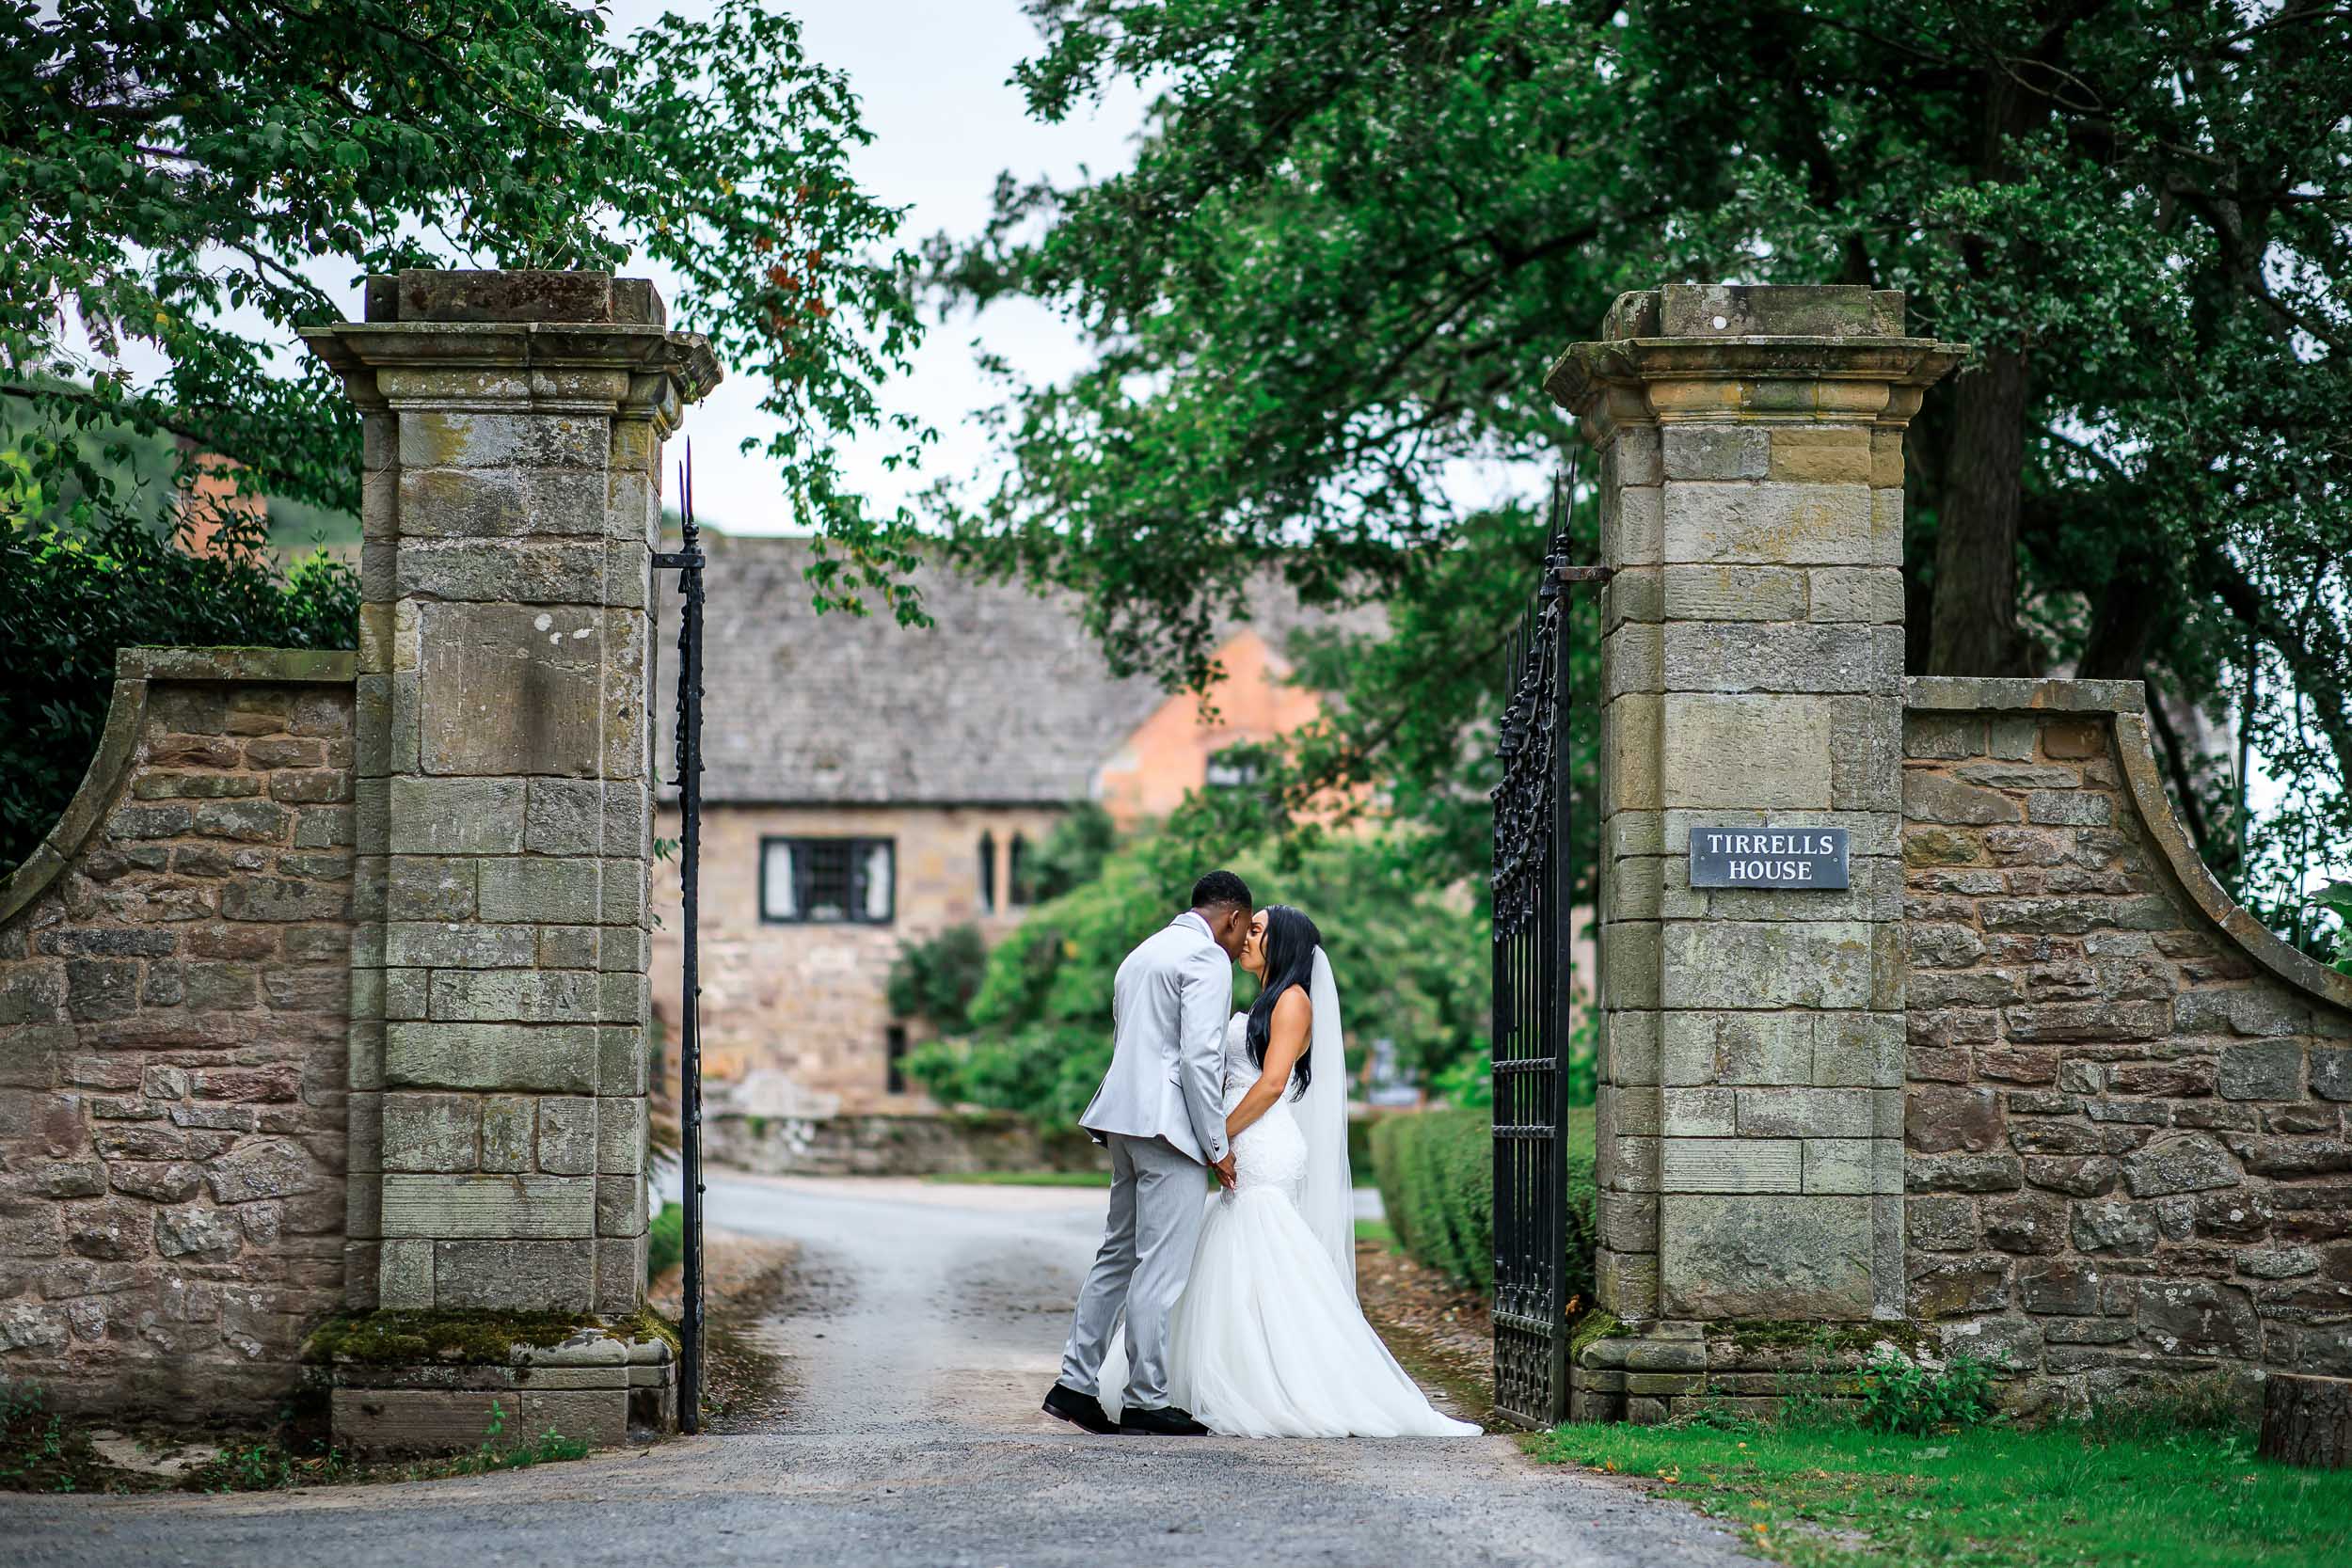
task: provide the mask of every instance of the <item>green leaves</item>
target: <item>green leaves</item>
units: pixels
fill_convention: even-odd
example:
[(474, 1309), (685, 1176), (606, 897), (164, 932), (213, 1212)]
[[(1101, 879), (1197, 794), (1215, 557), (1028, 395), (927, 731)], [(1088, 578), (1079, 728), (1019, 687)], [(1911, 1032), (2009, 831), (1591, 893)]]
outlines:
[(1883, 1346), (1858, 1369), (1856, 1379), (1860, 1423), (1869, 1429), (1915, 1436), (1982, 1423), (1995, 1413), (1995, 1365), (1963, 1353), (1954, 1353), (1940, 1368), (1925, 1365)]
[(2340, 880), (2329, 884), (2312, 896), (2310, 902), (2328, 910), (2337, 918), (2334, 951), (2330, 959), (2331, 967), (2344, 974), (2352, 974), (2352, 881)]
[[(242, 537), (232, 525), (223, 531), (231, 547), (215, 554), (194, 555), (135, 518), (97, 519), (84, 530), (55, 526), (9, 510), (0, 498), (0, 625), (8, 632), (8, 680), (0, 686), (0, 866), (16, 866), (56, 822), (96, 747), (112, 689), (116, 650), (129, 644), (350, 648), (356, 638), (358, 586), (355, 573), (322, 553), (279, 575), (253, 548), (234, 547)], [(22, 481), (24, 466), (0, 460), (0, 490), (12, 466)]]
[[(362, 275), (437, 267), (623, 268), (652, 256), (684, 280), (672, 302), (674, 325), (707, 333), (730, 374), (757, 383), (778, 475), (771, 518), (828, 531), (837, 545), (818, 585), (837, 604), (873, 598), (919, 619), (902, 580), (911, 515), (874, 515), (842, 481), (835, 453), (845, 436), (883, 425), (876, 388), (903, 367), (920, 331), (892, 244), (899, 216), (850, 180), (846, 156), (866, 135), (846, 80), (806, 60), (793, 19), (747, 0), (722, 0), (700, 21), (667, 17), (632, 40), (610, 37), (601, 9), (536, 0), (0, 0), (0, 425), (24, 436), (4, 483), (16, 518), (0, 591), (28, 610), (24, 657), (55, 644), (69, 650), (38, 685), (58, 717), (12, 733), (22, 770), (0, 781), (7, 843), (45, 829), (103, 713), (116, 641), (351, 641), (326, 605), (278, 607), (244, 578), (209, 578), (136, 542), (140, 531), (167, 531), (199, 457), (227, 458), (248, 491), (348, 513), (358, 510), (359, 422), (337, 381), (306, 354), (281, 350), (296, 325), (351, 315)], [(178, 442), (185, 462), (171, 484), (123, 483), (104, 449), (123, 433)], [(117, 594), (68, 638), (64, 613), (40, 593)], [(74, 534), (131, 565), (110, 576), (72, 555)]]
[[(762, 405), (777, 417), (778, 512), (835, 532), (852, 562), (898, 566), (907, 515), (872, 516), (842, 485), (834, 455), (840, 436), (882, 423), (875, 387), (902, 366), (920, 331), (890, 246), (898, 218), (849, 179), (846, 151), (866, 137), (846, 80), (806, 61), (794, 20), (747, 0), (723, 0), (702, 21), (668, 17), (630, 40), (609, 37), (602, 12), (550, 0), (324, 0), (294, 8), (270, 0), (0, 0), (0, 43), (14, 65), (0, 92), (0, 379), (53, 423), (71, 420), (85, 388), (117, 368), (125, 336), (149, 337), (166, 354), (164, 372), (107, 408), (140, 432), (165, 431), (246, 466), (259, 490), (349, 511), (357, 507), (357, 420), (332, 381), (228, 324), (227, 311), (256, 311), (281, 342), (295, 324), (350, 313), (350, 293), (322, 289), (304, 270), (311, 258), (335, 257), (359, 275), (431, 266), (625, 267), (632, 256), (657, 256), (685, 278), (673, 319), (709, 335), (732, 372), (763, 382)], [(98, 512), (156, 514), (157, 502), (98, 489)]]
[[(1482, 1050), (1487, 1041), (1491, 972), (1480, 924), (1414, 878), (1391, 845), (1365, 838), (1284, 858), (1270, 857), (1252, 841), (1210, 855), (1192, 840), (1163, 832), (1140, 838), (1102, 860), (1098, 876), (1039, 906), (991, 952), (968, 1014), (961, 1037), (917, 1048), (907, 1066), (944, 1102), (969, 1102), (1067, 1122), (1082, 1112), (1108, 1061), (1108, 1001), (1116, 970), (1134, 945), (1168, 921), (1200, 871), (1228, 862), (1241, 872), (1262, 902), (1289, 902), (1306, 910), (1320, 927), (1345, 996), (1351, 1039), (1359, 1048), (1379, 1037), (1392, 1041), (1404, 1067), (1426, 1073)], [(911, 948), (893, 975), (893, 1007), (932, 987), (944, 954)], [(1248, 1006), (1248, 981), (1240, 975), (1235, 1006)]]
[[(2352, 674), (2332, 652), (2352, 643), (2352, 13), (2330, 7), (1962, 4), (1955, 0), (1667, 0), (1627, 8), (1509, 0), (1072, 0), (1041, 8), (1046, 44), (1016, 75), (1040, 119), (1062, 119), (1125, 80), (1157, 95), (1131, 170), (1058, 185), (1004, 182), (986, 235), (927, 247), (928, 277), (956, 298), (1043, 300), (1089, 332), (1095, 362), (1066, 381), (1019, 388), (1001, 415), (1013, 471), (951, 522), (967, 563), (1074, 590), (1114, 662), (1198, 685), (1254, 573), (1278, 570), (1316, 604), (1386, 603), (1411, 659), (1361, 639), (1341, 674), (1350, 712), (1408, 711), (1394, 737), (1360, 728), (1358, 767), (1474, 869), (1478, 835), (1463, 790), (1487, 775), (1466, 684), (1427, 674), (1465, 664), (1487, 605), (1523, 592), (1534, 556), (1486, 548), (1480, 531), (1574, 441), (1537, 385), (1563, 345), (1589, 333), (1618, 292), (1671, 280), (1862, 283), (1909, 291), (1912, 329), (2023, 356), (2024, 387), (1999, 440), (1956, 435), (1960, 383), (1931, 392), (1908, 441), (1914, 670), (1926, 669), (1939, 532), (2020, 562), (2014, 613), (2031, 667), (2150, 682), (2181, 717), (2176, 792), (2210, 797), (2217, 778), (2189, 716), (2225, 720), (2249, 663), (2260, 669), (2249, 723), (2271, 776), (2299, 780), (2275, 832), (2253, 832), (2240, 881), (2280, 921), (2310, 845), (2352, 842)], [(2191, 815), (2208, 860), (2232, 873), (2234, 800)], [(1483, 608), (1433, 647), (1438, 582)]]
[(987, 961), (987, 947), (977, 927), (964, 925), (951, 927), (929, 939), (903, 942), (887, 976), (885, 995), (895, 1018), (925, 1018), (943, 1033), (960, 1033), (967, 1027), (969, 1007), (979, 988)]

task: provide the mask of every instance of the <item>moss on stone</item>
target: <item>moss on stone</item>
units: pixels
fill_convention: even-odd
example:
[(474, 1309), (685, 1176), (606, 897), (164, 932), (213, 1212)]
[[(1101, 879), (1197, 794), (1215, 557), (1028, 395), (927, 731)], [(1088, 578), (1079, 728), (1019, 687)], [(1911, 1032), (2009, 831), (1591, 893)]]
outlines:
[(610, 1320), (587, 1313), (471, 1311), (381, 1311), (340, 1315), (322, 1323), (304, 1343), (303, 1358), (314, 1363), (509, 1365), (516, 1347), (549, 1349), (583, 1333), (600, 1332), (633, 1343), (660, 1338), (675, 1352), (680, 1347), (675, 1328), (643, 1306), (630, 1316)]
[(682, 1338), (677, 1325), (653, 1309), (649, 1305), (642, 1305), (634, 1314), (615, 1321), (608, 1325), (610, 1331), (635, 1343), (659, 1340), (668, 1345), (674, 1355), (682, 1354)]
[(1876, 1321), (1855, 1324), (1802, 1320), (1736, 1320), (1708, 1323), (1705, 1332), (1709, 1339), (1728, 1339), (1743, 1351), (1818, 1349), (1827, 1354), (1864, 1354), (1880, 1342), (1891, 1342), (1906, 1354), (1916, 1356), (1923, 1351), (1932, 1351), (1938, 1342), (1932, 1331), (1911, 1322)]
[(1571, 1328), (1568, 1354), (1571, 1363), (1575, 1363), (1587, 1347), (1602, 1339), (1624, 1336), (1628, 1331), (1621, 1321), (1604, 1309), (1596, 1308), (1581, 1315)]

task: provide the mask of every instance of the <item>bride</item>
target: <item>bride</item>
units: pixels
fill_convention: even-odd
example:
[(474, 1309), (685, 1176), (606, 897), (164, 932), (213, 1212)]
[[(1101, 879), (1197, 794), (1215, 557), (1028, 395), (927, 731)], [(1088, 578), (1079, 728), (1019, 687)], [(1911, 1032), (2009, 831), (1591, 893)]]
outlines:
[[(1478, 1434), (1480, 1428), (1436, 1412), (1362, 1316), (1356, 1296), (1353, 1201), (1345, 1123), (1345, 1069), (1337, 988), (1315, 925), (1297, 909), (1275, 904), (1254, 915), (1238, 962), (1261, 981), (1261, 992), (1248, 1012), (1232, 1017), (1225, 1037), (1223, 1105), (1235, 1164), (1235, 1184), (1211, 1196), (1186, 1286), (1169, 1320), (1168, 1371), (1170, 1399), (1217, 1433), (1248, 1436), (1447, 1436)], [(1126, 1383), (1123, 1350), (1117, 1339), (1099, 1382), (1106, 1394)]]

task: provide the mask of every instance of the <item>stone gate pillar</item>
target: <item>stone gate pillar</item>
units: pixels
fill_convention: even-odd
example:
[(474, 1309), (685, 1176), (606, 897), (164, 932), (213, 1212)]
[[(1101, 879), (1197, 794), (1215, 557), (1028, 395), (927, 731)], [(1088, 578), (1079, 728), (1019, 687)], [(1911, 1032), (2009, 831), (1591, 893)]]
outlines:
[[(1957, 360), (1954, 347), (1903, 336), (1903, 295), (1853, 287), (1671, 287), (1621, 297), (1597, 341), (1571, 347), (1547, 382), (1599, 450), (1605, 596), (1599, 1298), (1635, 1336), (1597, 1347), (1575, 1375), (1584, 1415), (1656, 1418), (1704, 1388), (1706, 1324), (1750, 1320), (1870, 1320), (1902, 1313), (1903, 971), (1899, 824), (1903, 662), (1902, 434), (1925, 389)], [(1850, 886), (1692, 887), (1689, 850), (1697, 829), (1844, 830)], [(1763, 842), (1775, 863), (1828, 840)]]
[[(365, 320), (306, 331), (307, 341), (342, 376), (364, 420), (362, 600), (358, 693), (348, 1300), (354, 1309), (631, 1315), (641, 1305), (644, 1272), (648, 881), (653, 766), (648, 708), (650, 558), (659, 524), (661, 441), (719, 374), (704, 339), (670, 331), (651, 285), (597, 273), (414, 272), (368, 280)], [(370, 1399), (384, 1440), (429, 1444), (436, 1420), (479, 1441), (479, 1399), (453, 1412), (384, 1389)], [(608, 1401), (572, 1415), (609, 1434), (617, 1407)], [(338, 1393), (338, 1429), (369, 1435)]]

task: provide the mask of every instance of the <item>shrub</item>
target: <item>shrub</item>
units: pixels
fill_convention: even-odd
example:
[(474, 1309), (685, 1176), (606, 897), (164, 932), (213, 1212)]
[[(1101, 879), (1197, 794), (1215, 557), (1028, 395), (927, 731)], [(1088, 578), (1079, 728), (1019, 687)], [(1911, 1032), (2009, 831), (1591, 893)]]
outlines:
[[(1027, 911), (1022, 925), (989, 951), (964, 1030), (943, 1027), (943, 1038), (912, 1052), (904, 1069), (942, 1102), (1012, 1111), (1037, 1121), (1068, 1124), (1087, 1104), (1109, 1058), (1111, 995), (1117, 968), (1135, 945), (1168, 923), (1204, 863), (1186, 845), (1160, 833), (1128, 844), (1101, 862), (1098, 876)], [(1484, 1043), (1491, 976), (1484, 927), (1443, 895), (1412, 887), (1391, 866), (1392, 849), (1369, 840), (1327, 847), (1281, 867), (1255, 853), (1230, 862), (1262, 894), (1306, 907), (1322, 927), (1344, 1000), (1349, 1036), (1359, 1051), (1377, 1039), (1392, 1042), (1399, 1064), (1417, 1071), (1476, 1051)], [(1247, 1007), (1253, 992), (1246, 976), (1236, 976), (1234, 1006)]]
[(646, 1270), (649, 1283), (682, 1261), (684, 1247), (684, 1216), (682, 1207), (677, 1201), (664, 1203), (649, 1224)]
[(2332, 968), (2343, 974), (2352, 974), (2352, 880), (2338, 880), (2320, 890), (2309, 901), (2332, 912), (2338, 922), (2334, 950), (2329, 959)]
[(1118, 847), (1118, 832), (1111, 817), (1098, 802), (1087, 800), (1073, 802), (1041, 844), (1032, 851), (1017, 873), (1019, 883), (1012, 892), (1020, 902), (1032, 905), (1050, 901), (1100, 878), (1104, 862)]
[(1009, 1111), (1050, 1126), (1073, 1127), (1092, 1097), (1109, 1065), (1112, 1047), (1108, 1028), (1080, 1024), (1041, 1024), (1000, 1037), (982, 1037), (968, 1040), (936, 1039), (918, 1044), (904, 1060), (904, 1069), (943, 1104)]
[(944, 1034), (960, 1034), (969, 1026), (969, 1009), (985, 975), (989, 959), (985, 941), (977, 927), (967, 924), (951, 927), (928, 940), (904, 942), (892, 966), (886, 984), (886, 999), (896, 1018), (926, 1018)]
[[(1374, 1170), (1393, 1235), (1406, 1253), (1462, 1284), (1489, 1291), (1493, 1283), (1493, 1151), (1491, 1120), (1485, 1110), (1465, 1108), (1388, 1116), (1374, 1124), (1371, 1135)], [(1571, 1114), (1566, 1187), (1566, 1290), (1569, 1297), (1591, 1300), (1595, 1243), (1594, 1124), (1590, 1111)]]
[(56, 822), (94, 752), (110, 702), (117, 651), (123, 646), (152, 645), (348, 648), (356, 645), (358, 590), (355, 573), (331, 558), (318, 555), (281, 575), (255, 550), (197, 556), (133, 520), (102, 521), (85, 531), (31, 521), (38, 506), (14, 515), (0, 505), (0, 623), (9, 641), (8, 679), (0, 685), (0, 873), (19, 863)]
[(1857, 1378), (1862, 1424), (1875, 1430), (1915, 1436), (1943, 1427), (1975, 1425), (1984, 1420), (1994, 1410), (1994, 1367), (1988, 1362), (1964, 1354), (1954, 1354), (1942, 1369), (1930, 1368), (1883, 1348), (1861, 1368)]

